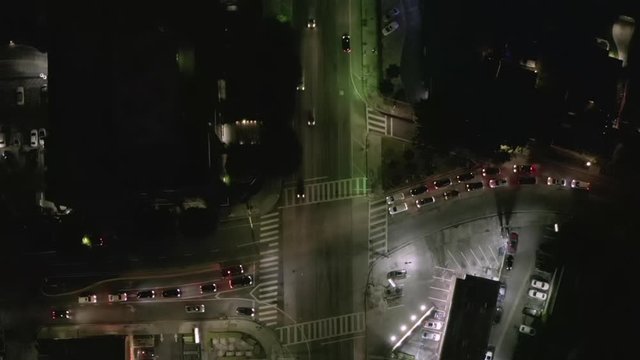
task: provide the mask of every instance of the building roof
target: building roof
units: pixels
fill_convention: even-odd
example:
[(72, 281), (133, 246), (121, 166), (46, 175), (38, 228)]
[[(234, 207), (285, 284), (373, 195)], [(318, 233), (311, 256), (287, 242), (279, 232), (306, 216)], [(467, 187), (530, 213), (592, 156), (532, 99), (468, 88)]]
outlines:
[(41, 74), (48, 74), (48, 59), (46, 54), (31, 46), (12, 43), (0, 45), (0, 79), (23, 77), (37, 77)]

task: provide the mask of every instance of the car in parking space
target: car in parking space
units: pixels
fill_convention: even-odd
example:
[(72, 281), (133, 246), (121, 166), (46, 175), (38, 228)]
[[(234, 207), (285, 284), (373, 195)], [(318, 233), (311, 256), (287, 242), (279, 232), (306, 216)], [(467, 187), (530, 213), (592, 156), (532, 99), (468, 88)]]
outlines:
[(108, 296), (108, 301), (111, 302), (126, 302), (128, 298), (126, 292), (118, 292), (120, 293), (116, 293), (110, 294)]
[(38, 130), (36, 129), (32, 129), (30, 132), (30, 146), (33, 147), (37, 147), (39, 143), (38, 136)]
[(529, 289), (528, 293), (529, 297), (530, 297), (541, 300), (546, 300), (547, 298), (547, 294), (543, 292), (533, 289)]
[(493, 323), (496, 324), (500, 323), (503, 312), (503, 310), (502, 306), (497, 306), (494, 314)]
[(525, 164), (527, 165), (520, 165), (514, 164), (513, 167), (513, 172), (515, 173), (530, 174), (534, 171), (534, 167), (531, 165)]
[(522, 324), (519, 328), (519, 332), (530, 336), (535, 336), (536, 332), (537, 331), (533, 328), (529, 326)]
[(253, 284), (253, 279), (251, 275), (243, 275), (241, 276), (234, 277), (230, 279), (229, 280), (229, 286), (230, 288), (243, 287), (249, 286)]
[(536, 178), (534, 177), (519, 177), (518, 180), (518, 184), (522, 185), (525, 184), (536, 184)]
[(388, 10), (387, 10), (383, 18), (384, 21), (386, 22), (390, 20), (396, 16), (400, 14), (400, 10), (397, 8), (392, 8)]
[(5, 133), (1, 132), (0, 133), (0, 148), (3, 148), (7, 146), (7, 143)]
[(494, 176), (500, 174), (501, 172), (500, 168), (494, 167), (487, 167), (482, 169), (482, 175), (483, 177), (490, 176)]
[(426, 197), (415, 201), (417, 207), (419, 208), (425, 205), (430, 204), (435, 202), (435, 197), (431, 196), (433, 197)]
[(137, 294), (137, 298), (140, 299), (151, 299), (155, 298), (155, 291), (153, 290), (142, 290), (144, 291), (139, 291)]
[(215, 283), (208, 283), (210, 284), (205, 284), (200, 286), (200, 292), (201, 294), (210, 293), (214, 293), (217, 291), (217, 287)]
[(510, 254), (506, 256), (505, 261), (505, 267), (508, 271), (512, 269), (514, 264), (514, 259), (513, 255)]
[(443, 325), (444, 324), (440, 321), (427, 321), (424, 325), (425, 328), (429, 329), (438, 330), (442, 329)]
[(97, 301), (97, 296), (94, 294), (85, 294), (78, 297), (78, 303), (82, 304), (87, 303), (96, 303)]
[(305, 192), (304, 181), (302, 178), (298, 178), (296, 182), (296, 198), (301, 199), (301, 198), (305, 198)]
[(442, 194), (443, 198), (446, 200), (448, 200), (457, 197), (459, 194), (460, 193), (456, 190), (450, 190), (452, 191), (447, 191)]
[(518, 241), (518, 234), (514, 232), (511, 232), (509, 238), (507, 242), (507, 253), (512, 255), (516, 253), (517, 249)]
[(59, 319), (69, 319), (71, 318), (71, 314), (69, 310), (63, 309), (55, 309), (57, 310), (52, 310), (51, 314), (51, 318), (54, 320)]
[(316, 20), (313, 18), (309, 18), (307, 24), (307, 28), (313, 29), (316, 28)]
[(408, 206), (404, 201), (403, 203), (392, 206), (388, 208), (389, 214), (394, 215), (408, 210)]
[(221, 269), (221, 273), (222, 277), (227, 277), (232, 276), (239, 275), (244, 273), (244, 269), (242, 265), (234, 265), (232, 266), (228, 266)]
[(442, 178), (444, 179), (440, 179), (433, 181), (433, 184), (436, 189), (448, 186), (452, 184), (452, 183), (451, 179), (447, 178)]
[(236, 308), (236, 312), (238, 315), (242, 315), (254, 317), (255, 315), (255, 309), (251, 307), (238, 307)]
[(401, 269), (403, 270), (394, 270), (387, 273), (387, 279), (391, 279), (395, 280), (398, 279), (405, 279), (407, 276), (407, 270), (405, 269)]
[(16, 104), (20, 106), (23, 106), (25, 103), (25, 94), (24, 87), (22, 86), (18, 86), (16, 89)]
[(399, 200), (401, 200), (405, 199), (405, 197), (404, 193), (398, 193), (396, 194), (387, 196), (386, 199), (387, 204), (390, 205)]
[(350, 36), (346, 33), (342, 35), (341, 40), (342, 49), (345, 53), (349, 53), (351, 52), (350, 41)]
[(531, 286), (536, 289), (542, 290), (543, 291), (547, 291), (550, 287), (549, 283), (544, 281), (541, 281), (536, 279), (532, 279), (531, 282)]
[(399, 28), (399, 23), (395, 21), (393, 21), (385, 26), (382, 30), (382, 32), (383, 36), (387, 36), (392, 33)]
[(497, 303), (502, 303), (504, 300), (506, 296), (506, 284), (502, 282), (501, 281), (499, 288)]
[(552, 185), (565, 186), (567, 185), (567, 181), (565, 179), (561, 179), (550, 177), (548, 177), (547, 180), (547, 185)]
[(475, 182), (471, 183), (467, 183), (466, 186), (466, 191), (472, 191), (476, 190), (481, 189), (485, 186), (484, 185), (482, 182)]
[(468, 172), (470, 173), (465, 173), (457, 175), (456, 178), (456, 179), (458, 183), (467, 181), (472, 180), (475, 176), (476, 175), (472, 172)]
[(199, 304), (201, 305), (186, 305), (185, 308), (185, 312), (188, 313), (204, 313), (205, 311), (205, 305), (203, 304)]
[(416, 196), (428, 191), (428, 190), (427, 186), (423, 185), (421, 185), (414, 188), (412, 188), (409, 192), (411, 196)]
[(571, 182), (571, 188), (585, 190), (590, 190), (590, 184), (589, 182), (573, 179)]
[(423, 332), (422, 334), (422, 338), (425, 339), (433, 341), (440, 341), (441, 338), (441, 334), (432, 332)]
[(167, 298), (172, 298), (181, 297), (181, 289), (179, 288), (173, 288), (171, 289), (167, 289), (162, 292), (162, 297)]
[(487, 347), (487, 351), (485, 353), (484, 360), (491, 360), (493, 359), (493, 355), (495, 350), (495, 347), (490, 345)]
[(537, 318), (538, 318), (541, 316), (541, 312), (540, 310), (528, 307), (524, 307), (521, 314), (531, 316)]
[(508, 180), (505, 178), (501, 178), (503, 179), (490, 179), (489, 181), (489, 185), (491, 188), (495, 188), (499, 187), (508, 186)]
[(45, 145), (45, 139), (47, 136), (47, 132), (45, 128), (41, 128), (39, 129), (38, 130), (38, 139), (40, 147)]
[(444, 311), (440, 310), (434, 310), (432, 314), (432, 318), (433, 318), (437, 320), (444, 320), (446, 316), (446, 314)]

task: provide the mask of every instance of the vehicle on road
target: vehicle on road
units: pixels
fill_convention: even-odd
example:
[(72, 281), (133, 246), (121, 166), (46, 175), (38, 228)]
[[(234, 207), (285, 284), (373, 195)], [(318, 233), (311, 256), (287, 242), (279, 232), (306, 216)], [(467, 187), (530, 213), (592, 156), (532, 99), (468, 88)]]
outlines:
[(388, 10), (387, 10), (383, 18), (383, 19), (385, 22), (389, 21), (396, 16), (400, 14), (400, 10), (397, 8), (392, 8)]
[(443, 179), (440, 179), (433, 181), (433, 184), (436, 189), (437, 189), (451, 185), (452, 183), (451, 179), (447, 178)]
[(539, 310), (528, 307), (524, 307), (522, 311), (523, 316), (524, 315), (528, 315), (536, 318), (540, 318), (541, 314), (541, 311)]
[(425, 328), (429, 329), (438, 330), (442, 329), (443, 325), (444, 324), (440, 321), (427, 321), (424, 326)]
[(57, 309), (56, 310), (52, 310), (51, 315), (51, 316), (53, 320), (60, 319), (70, 319), (71, 317), (70, 311), (69, 310), (65, 310)]
[(387, 36), (392, 33), (399, 28), (399, 23), (395, 21), (394, 21), (390, 23), (383, 28), (382, 31), (383, 36)]
[(500, 174), (501, 172), (500, 168), (494, 167), (487, 167), (482, 169), (482, 175), (483, 177), (490, 176), (494, 176)]
[(421, 185), (414, 188), (412, 188), (409, 192), (411, 196), (416, 196), (428, 191), (428, 190), (427, 186), (423, 185)]
[(456, 190), (450, 190), (452, 191), (447, 191), (442, 194), (443, 198), (446, 200), (448, 200), (457, 197), (459, 194), (460, 193)]
[(497, 302), (501, 304), (504, 300), (506, 296), (506, 284), (502, 282), (501, 281), (499, 289)]
[(466, 191), (472, 191), (476, 190), (481, 189), (485, 186), (484, 185), (482, 182), (475, 182), (471, 183), (467, 183), (466, 186)]
[(168, 289), (163, 291), (162, 293), (162, 297), (167, 298), (172, 298), (181, 297), (181, 289), (179, 288), (171, 288), (173, 289)]
[(398, 193), (396, 194), (387, 196), (386, 199), (387, 204), (390, 205), (397, 201), (405, 199), (405, 197), (404, 193)]
[(510, 254), (506, 256), (505, 261), (505, 267), (508, 271), (512, 269), (513, 267), (514, 262), (514, 258), (513, 255)]
[(153, 290), (145, 290), (143, 291), (139, 291), (137, 294), (137, 298), (140, 299), (151, 299), (155, 298), (155, 291)]
[(542, 290), (543, 291), (547, 291), (550, 287), (549, 283), (547, 282), (542, 281), (534, 279), (532, 279), (531, 282), (531, 286), (536, 289)]
[(389, 214), (394, 215), (408, 210), (408, 206), (407, 204), (403, 202), (403, 203), (396, 205), (393, 206), (388, 208)]
[(227, 277), (232, 276), (239, 275), (244, 273), (244, 269), (242, 265), (232, 265), (234, 266), (229, 266), (222, 268), (221, 273), (222, 277)]
[(244, 275), (240, 276), (229, 279), (229, 286), (230, 288), (243, 287), (249, 286), (253, 284), (253, 279), (251, 275)]
[(387, 279), (391, 279), (395, 280), (398, 279), (405, 279), (407, 276), (407, 270), (405, 269), (401, 269), (403, 270), (394, 270), (387, 273)]
[(185, 308), (185, 312), (188, 313), (204, 313), (205, 311), (205, 305), (203, 304), (199, 305), (186, 305)]
[(528, 294), (530, 297), (541, 300), (546, 300), (547, 298), (547, 294), (543, 292), (535, 290), (536, 289), (529, 289)]
[(201, 294), (210, 293), (214, 293), (217, 291), (217, 287), (215, 283), (208, 283), (210, 284), (205, 284), (200, 286), (200, 292)]
[(309, 18), (307, 24), (307, 28), (313, 29), (316, 28), (316, 20), (313, 18)]
[(501, 178), (503, 179), (490, 179), (489, 181), (489, 185), (492, 189), (493, 188), (508, 186), (508, 180), (505, 178)]
[(518, 234), (514, 232), (512, 232), (508, 241), (507, 242), (507, 254), (508, 254), (512, 255), (516, 253), (517, 249), (518, 241)]
[(518, 180), (518, 184), (522, 185), (527, 184), (536, 184), (536, 182), (537, 182), (535, 177), (519, 177)]
[(494, 315), (493, 323), (496, 324), (500, 323), (503, 312), (503, 310), (502, 306), (497, 306)]
[(491, 360), (493, 359), (493, 355), (495, 350), (495, 347), (490, 345), (490, 346), (487, 347), (487, 351), (485, 353), (484, 360)]
[(567, 181), (565, 179), (561, 179), (550, 177), (548, 177), (547, 180), (547, 185), (554, 185), (561, 186), (565, 186), (567, 185)]
[(346, 33), (342, 35), (341, 40), (342, 49), (345, 53), (349, 53), (351, 52), (350, 41), (350, 36)]
[(522, 324), (519, 328), (519, 332), (530, 336), (535, 336), (536, 332), (537, 331), (533, 328), (529, 326)]
[(302, 178), (298, 178), (296, 184), (296, 198), (301, 199), (301, 198), (305, 198), (305, 192), (304, 181)]
[(108, 297), (108, 301), (111, 302), (126, 302), (128, 298), (127, 297), (127, 293), (125, 292), (121, 292), (119, 293), (109, 294)]
[(236, 312), (238, 315), (242, 315), (254, 317), (255, 315), (255, 309), (251, 307), (238, 307), (236, 308)]
[(530, 174), (534, 171), (534, 167), (531, 165), (525, 164), (527, 165), (519, 165), (515, 164), (514, 166), (513, 164), (513, 172), (515, 173)]
[(1, 132), (0, 133), (0, 148), (3, 148), (7, 146), (7, 143), (5, 133)]
[(441, 334), (437, 333), (429, 332), (423, 332), (422, 337), (424, 339), (430, 340), (433, 341), (440, 341), (441, 337)]
[(315, 112), (315, 107), (314, 109), (309, 111), (308, 114), (307, 125), (310, 126), (314, 126), (316, 125)]
[(590, 190), (590, 183), (588, 182), (574, 179), (574, 180), (571, 181), (571, 188), (585, 190)]
[(78, 303), (82, 304), (87, 303), (96, 303), (97, 301), (97, 296), (94, 294), (87, 294), (79, 296), (78, 301)]
[(38, 130), (36, 129), (32, 129), (30, 132), (30, 146), (33, 147), (37, 147), (39, 143), (38, 138)]
[(475, 174), (472, 172), (468, 172), (470, 173), (465, 173), (457, 175), (456, 178), (458, 183), (467, 181), (471, 180), (475, 178)]
[(425, 205), (430, 204), (435, 202), (435, 197), (431, 196), (433, 197), (428, 197), (416, 200), (416, 206), (419, 208)]
[(47, 136), (47, 132), (45, 128), (41, 128), (39, 129), (38, 130), (38, 139), (40, 147), (45, 145), (45, 140)]
[(20, 86), (19, 85), (16, 89), (16, 104), (20, 106), (23, 106), (25, 103), (25, 96), (24, 87)]

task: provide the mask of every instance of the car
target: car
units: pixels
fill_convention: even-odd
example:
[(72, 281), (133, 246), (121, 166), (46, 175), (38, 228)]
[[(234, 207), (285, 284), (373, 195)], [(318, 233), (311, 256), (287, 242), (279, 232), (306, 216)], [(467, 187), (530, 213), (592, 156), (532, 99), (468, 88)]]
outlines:
[(128, 298), (126, 292), (122, 292), (118, 293), (110, 294), (108, 296), (108, 301), (111, 302), (126, 302)]
[(564, 179), (559, 179), (551, 177), (548, 177), (547, 180), (547, 185), (552, 185), (565, 186), (567, 185), (567, 181)]
[(316, 28), (316, 20), (313, 18), (309, 18), (307, 24), (307, 28), (313, 29)]
[(482, 182), (475, 182), (471, 183), (467, 183), (466, 186), (466, 191), (472, 191), (476, 190), (481, 189), (485, 186), (484, 185)]
[(4, 133), (2, 132), (0, 132), (0, 148), (3, 148), (7, 146), (6, 137)]
[(503, 312), (503, 310), (502, 306), (497, 306), (494, 314), (493, 323), (496, 324), (500, 323)]
[(78, 303), (82, 304), (87, 303), (96, 303), (97, 301), (97, 296), (94, 294), (85, 294), (87, 295), (82, 295), (78, 297)]
[(499, 287), (498, 298), (498, 303), (502, 303), (504, 300), (506, 296), (506, 284), (502, 282), (501, 282)]
[(382, 19), (386, 22), (390, 20), (396, 16), (400, 14), (400, 10), (397, 8), (392, 8), (388, 10), (387, 11)]
[(401, 200), (405, 199), (405, 197), (404, 193), (398, 193), (396, 194), (387, 196), (386, 199), (387, 204), (390, 205), (399, 200)]
[(155, 352), (155, 349), (152, 347), (141, 347), (136, 349), (135, 357), (132, 359), (139, 360), (153, 360), (157, 359)]
[(403, 203), (396, 205), (392, 206), (388, 208), (389, 214), (394, 215), (408, 210), (408, 206), (404, 201)]
[(41, 128), (39, 129), (38, 130), (38, 137), (40, 147), (45, 145), (45, 139), (47, 136), (47, 132), (45, 128)]
[(38, 136), (38, 130), (36, 129), (32, 129), (30, 132), (30, 146), (35, 148), (36, 147), (37, 147), (39, 143)]
[(541, 315), (541, 311), (539, 310), (528, 307), (524, 307), (521, 314), (531, 316), (537, 318), (539, 318)]
[(407, 275), (407, 270), (403, 269), (401, 270), (394, 270), (387, 273), (387, 279), (394, 279), (392, 280), (401, 279), (405, 279)]
[(429, 332), (423, 332), (422, 337), (424, 339), (430, 340), (433, 341), (440, 341), (441, 337), (441, 334), (437, 333)]
[(433, 184), (436, 189), (448, 186), (452, 184), (452, 181), (448, 178), (444, 178), (446, 179), (440, 179), (433, 181)]
[(315, 107), (314, 109), (309, 111), (308, 114), (307, 125), (310, 126), (315, 126), (316, 124), (315, 111)]
[(55, 309), (57, 310), (52, 310), (51, 315), (51, 316), (53, 320), (60, 319), (70, 319), (71, 317), (70, 311), (69, 310), (65, 310)]
[(228, 266), (221, 269), (221, 273), (222, 277), (228, 277), (233, 276), (240, 275), (244, 273), (244, 270), (243, 265), (234, 265), (232, 266)]
[(241, 275), (243, 276), (234, 277), (230, 279), (229, 279), (228, 283), (230, 288), (243, 287), (249, 286), (253, 284), (253, 279), (251, 275)]
[(255, 309), (251, 307), (237, 307), (236, 309), (236, 313), (239, 315), (244, 315), (254, 317), (255, 315)]
[(137, 294), (137, 298), (140, 299), (151, 299), (155, 298), (155, 291), (153, 290), (145, 290), (143, 291), (139, 291)]
[(435, 197), (431, 196), (433, 197), (428, 197), (420, 199), (415, 202), (417, 207), (419, 208), (425, 205), (436, 202), (435, 201)]
[(452, 190), (450, 191), (444, 192), (442, 195), (445, 200), (448, 200), (457, 197), (459, 194), (460, 193), (456, 190)]
[(428, 191), (428, 190), (427, 186), (423, 185), (421, 185), (411, 189), (410, 190), (409, 192), (411, 196), (421, 195), (419, 194), (421, 194)]
[(345, 53), (349, 53), (351, 52), (350, 41), (350, 36), (346, 33), (342, 35), (341, 40), (342, 49)]
[(534, 171), (534, 167), (531, 165), (525, 164), (527, 165), (520, 165), (514, 164), (513, 167), (513, 172), (515, 173), (530, 174)]
[(519, 177), (518, 180), (518, 184), (522, 185), (527, 184), (536, 184), (536, 182), (537, 182), (535, 177)]
[(424, 327), (429, 329), (438, 330), (442, 329), (443, 325), (444, 324), (440, 321), (427, 321), (424, 326)]
[(468, 172), (470, 173), (466, 173), (458, 175), (456, 177), (458, 183), (471, 180), (475, 177), (475, 174), (472, 172)]
[(511, 232), (510, 235), (509, 239), (507, 242), (507, 253), (509, 254), (513, 254), (517, 251), (518, 239), (518, 234), (514, 232)]
[(432, 314), (432, 318), (436, 319), (437, 320), (444, 320), (446, 316), (446, 314), (444, 311), (438, 310), (434, 310), (434, 311)]
[(499, 187), (508, 186), (508, 180), (505, 178), (501, 178), (503, 179), (490, 179), (489, 181), (489, 185), (491, 188), (495, 188)]
[(188, 313), (204, 313), (205, 311), (205, 305), (203, 304), (199, 305), (186, 305), (185, 308), (185, 312)]
[(495, 350), (495, 347), (493, 346), (488, 346), (486, 351), (485, 354), (484, 360), (491, 360), (493, 359), (493, 355)]
[(487, 167), (482, 169), (482, 175), (483, 177), (490, 176), (494, 176), (500, 174), (501, 172), (500, 168), (494, 167)]
[(162, 292), (162, 297), (167, 298), (172, 298), (181, 297), (181, 289), (179, 288), (173, 288), (171, 289), (167, 289)]
[(541, 300), (546, 300), (547, 298), (547, 294), (543, 292), (538, 291), (534, 289), (529, 289), (528, 294), (530, 297)]
[(20, 86), (19, 85), (16, 89), (16, 104), (20, 106), (23, 106), (25, 103), (25, 96), (24, 87)]
[(298, 178), (296, 184), (296, 198), (301, 199), (305, 198), (305, 190), (304, 181), (302, 178)]
[(536, 332), (537, 331), (533, 328), (529, 326), (522, 324), (519, 328), (519, 332), (530, 336), (535, 336)]
[(382, 31), (383, 36), (387, 36), (392, 33), (399, 28), (399, 23), (395, 21), (394, 21), (390, 23), (383, 28)]
[(22, 134), (19, 132), (15, 132), (11, 137), (11, 144), (17, 148), (20, 148), (22, 144)]
[(215, 283), (208, 283), (210, 284), (205, 284), (200, 286), (200, 292), (201, 294), (210, 293), (214, 293), (217, 291), (217, 287)]
[(585, 190), (590, 190), (590, 184), (589, 182), (573, 179), (571, 182), (571, 188)]
[(550, 286), (548, 282), (542, 281), (536, 279), (532, 279), (531, 281), (531, 285), (533, 288), (545, 291), (549, 290)]
[(514, 263), (514, 259), (513, 255), (510, 254), (506, 256), (505, 261), (505, 266), (506, 270), (511, 270), (513, 267)]

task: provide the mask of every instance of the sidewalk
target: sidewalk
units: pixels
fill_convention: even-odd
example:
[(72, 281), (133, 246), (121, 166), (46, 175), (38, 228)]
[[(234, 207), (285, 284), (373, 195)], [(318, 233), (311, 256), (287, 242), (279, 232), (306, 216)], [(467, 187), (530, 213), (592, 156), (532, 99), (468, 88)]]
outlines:
[(234, 220), (240, 218), (248, 217), (250, 211), (251, 215), (263, 215), (269, 213), (276, 207), (281, 195), (283, 183), (283, 179), (279, 177), (272, 179), (266, 179), (264, 184), (259, 192), (251, 197), (247, 203), (240, 203), (230, 206), (230, 213), (221, 221), (228, 220)]

